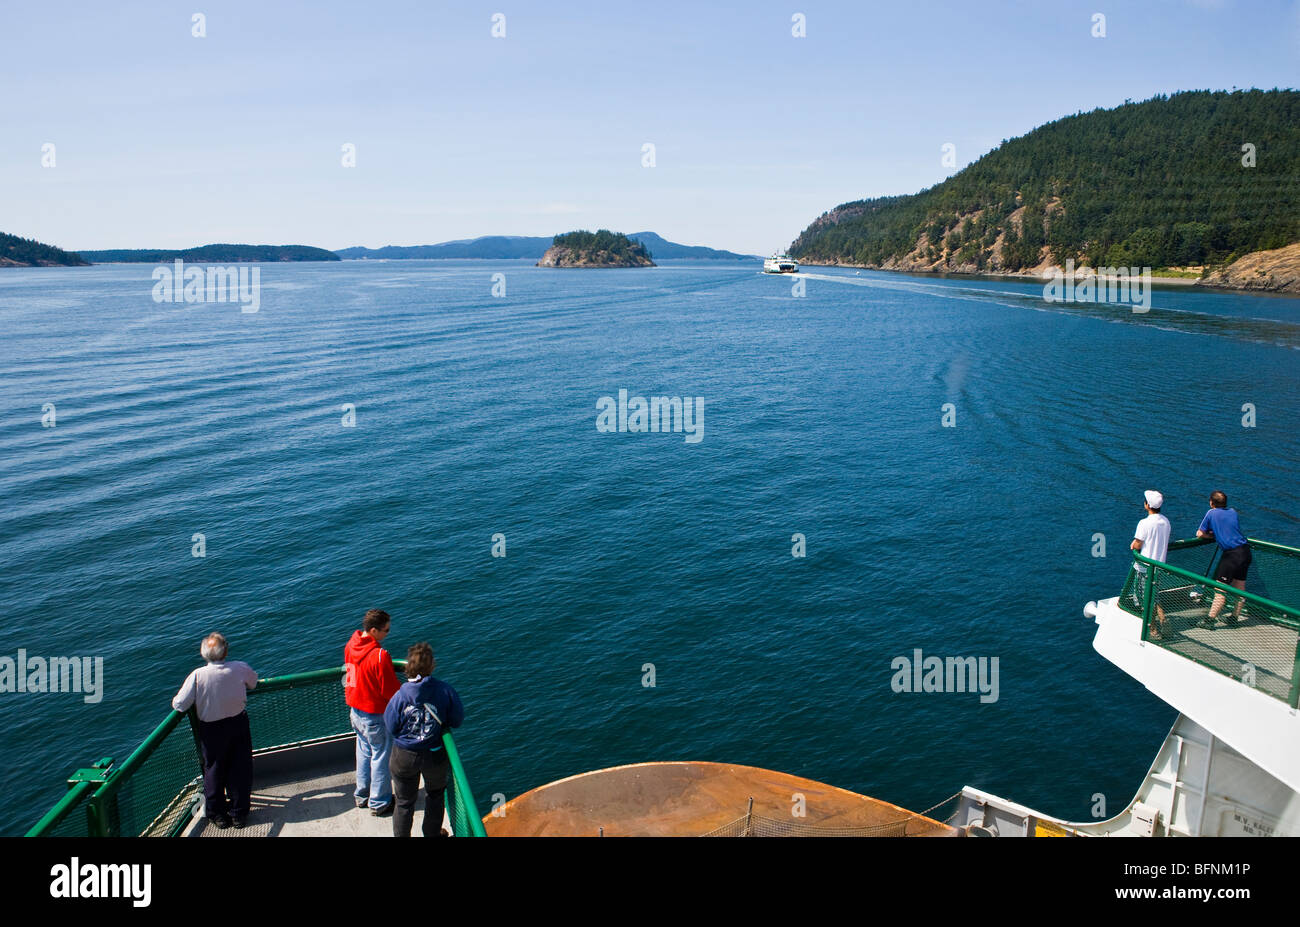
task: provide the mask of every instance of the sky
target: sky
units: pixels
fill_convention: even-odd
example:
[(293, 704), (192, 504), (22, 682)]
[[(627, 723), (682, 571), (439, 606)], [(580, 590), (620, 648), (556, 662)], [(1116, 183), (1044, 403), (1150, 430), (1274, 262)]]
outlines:
[[(676, 2), (638, 3), (496, 0), (484, 2), (211, 2), (19, 3), (5, 0), (0, 34), (0, 230), (75, 250), (139, 247), (177, 248), (215, 242), (342, 247), (425, 244), (490, 234), (547, 235), (578, 228), (657, 232), (670, 240), (763, 255), (785, 247), (816, 217), (844, 201), (923, 190), (1010, 138), (1064, 115), (1180, 90), (1300, 87), (1300, 3), (1277, 0), (1039, 0), (1035, 2)], [(344, 166), (344, 145), (355, 146), (355, 166)], [(955, 165), (944, 165), (944, 145), (953, 145)]]

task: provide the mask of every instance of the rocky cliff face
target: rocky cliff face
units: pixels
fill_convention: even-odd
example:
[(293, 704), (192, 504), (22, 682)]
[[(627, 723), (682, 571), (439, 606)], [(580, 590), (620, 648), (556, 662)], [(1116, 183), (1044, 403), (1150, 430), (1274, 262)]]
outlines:
[(1209, 274), (1196, 282), (1201, 285), (1292, 293), (1300, 293), (1300, 242), (1278, 249), (1254, 252), (1245, 255), (1226, 267)]
[[(857, 262), (837, 256), (804, 255), (799, 260), (806, 266), (844, 266), (913, 273), (984, 274), (1038, 279), (1057, 266), (1047, 246), (1039, 248), (1036, 259), (1013, 271), (1008, 270), (1000, 259), (1008, 228), (1022, 235), (1024, 210), (1022, 206), (1010, 214), (990, 245), (973, 249), (968, 245), (954, 250), (944, 238), (934, 243), (924, 231), (907, 253), (890, 257), (882, 262)], [(1300, 293), (1300, 242), (1282, 248), (1248, 253), (1230, 264), (1207, 273), (1200, 279), (1183, 281), (1201, 286), (1286, 293)], [(816, 220), (801, 237), (813, 235), (848, 219), (860, 217), (865, 211), (855, 203), (846, 208), (833, 210)], [(980, 219), (977, 212), (957, 217), (956, 229)], [(1060, 213), (1059, 203), (1050, 200), (1046, 209), (1048, 223)], [(1086, 258), (1081, 254), (1075, 258), (1078, 267), (1086, 266)], [(1199, 267), (1187, 268), (1198, 272)]]
[(542, 267), (590, 267), (599, 268), (622, 267), (647, 267), (656, 266), (650, 258), (640, 255), (615, 255), (607, 251), (556, 246), (548, 249), (542, 258), (535, 266)]
[[(920, 231), (905, 252), (901, 249), (884, 260), (859, 262), (843, 254), (827, 253), (817, 246), (817, 237), (838, 225), (866, 216), (903, 197), (883, 199), (877, 203), (854, 203), (841, 206), (824, 214), (812, 223), (791, 246), (791, 253), (807, 265), (848, 266), (914, 273), (941, 273), (1037, 276), (1054, 265), (1045, 243), (1028, 255), (1021, 253), (1017, 264), (1011, 268), (1005, 265), (1003, 249), (1009, 232), (1017, 238), (1024, 234), (1026, 207), (1019, 205), (1001, 219), (994, 219), (981, 208), (947, 217), (948, 228), (936, 236), (933, 230)], [(1052, 221), (1063, 213), (1059, 198), (1050, 196), (1045, 202), (1040, 222), (1044, 239)]]

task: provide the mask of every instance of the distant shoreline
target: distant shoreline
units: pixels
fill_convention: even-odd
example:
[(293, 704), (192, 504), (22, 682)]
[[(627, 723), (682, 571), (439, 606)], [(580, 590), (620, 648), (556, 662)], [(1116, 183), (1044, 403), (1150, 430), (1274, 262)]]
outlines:
[[(1252, 252), (1238, 258), (1228, 265), (1214, 268), (1190, 265), (1187, 272), (1201, 271), (1199, 276), (1164, 276), (1152, 269), (1152, 284), (1177, 287), (1194, 286), (1208, 290), (1260, 293), (1295, 296), (1300, 294), (1300, 241), (1279, 248)], [(1011, 272), (988, 271), (975, 273), (957, 270), (939, 271), (920, 268), (884, 267), (840, 262), (824, 263), (800, 261), (801, 266), (846, 267), (928, 276), (1047, 281), (1051, 277), (1044, 277), (1057, 269), (1053, 265), (1041, 262), (1030, 269)], [(1086, 269), (1096, 272), (1099, 268), (1081, 265), (1074, 270), (1075, 275)]]
[[(382, 262), (397, 263), (422, 261), (437, 262), (455, 262), (466, 261), (489, 262), (535, 262), (533, 257), (425, 257), (417, 258), (395, 257), (393, 258), (342, 258), (341, 262), (368, 263), (377, 263)], [(741, 259), (696, 257), (681, 257), (657, 259), (656, 267), (659, 259), (668, 263), (681, 262), (691, 262), (724, 265), (761, 265), (763, 258), (755, 256)]]

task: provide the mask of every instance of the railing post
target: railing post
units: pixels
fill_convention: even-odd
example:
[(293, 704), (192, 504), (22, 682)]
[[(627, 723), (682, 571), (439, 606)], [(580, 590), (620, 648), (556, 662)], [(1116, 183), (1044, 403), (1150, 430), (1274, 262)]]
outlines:
[[(464, 810), (470, 832), (467, 836), (478, 837), (485, 837), (486, 833), (479, 815), (479, 811), (469, 786), (467, 777), (453, 738), (450, 731), (443, 731), (442, 742), (446, 751), (451, 773), (449, 785), (452, 799), (456, 806)], [(461, 834), (455, 836), (466, 836)]]
[[(70, 783), (76, 778), (93, 784), (97, 787), (103, 784), (115, 771), (113, 767), (113, 761), (111, 757), (105, 757), (98, 761), (89, 768), (77, 771)], [(107, 826), (106, 822), (102, 825), (99, 811), (100, 805), (94, 802), (93, 790), (86, 803), (87, 836), (107, 836), (108, 832), (101, 830), (101, 826)]]
[(206, 780), (204, 776), (204, 758), (202, 742), (199, 733), (199, 720), (196, 706), (192, 705), (186, 712), (194, 742), (197, 769), (201, 784), (199, 790), (198, 805), (191, 807), (192, 813), (196, 807), (201, 807), (206, 815)]
[(1141, 641), (1149, 641), (1149, 634), (1152, 615), (1155, 602), (1155, 587), (1157, 580), (1155, 563), (1147, 563), (1147, 569), (1145, 573), (1139, 574), (1146, 577), (1144, 584), (1143, 607), (1143, 621), (1141, 635)]
[(1298, 637), (1293, 663), (1293, 669), (1291, 677), (1291, 685), (1288, 698), (1288, 703), (1290, 707), (1294, 709), (1300, 706), (1300, 637)]
[(25, 833), (27, 837), (46, 836), (61, 824), (63, 820), (77, 810), (86, 816), (86, 835), (93, 835), (90, 825), (89, 804), (83, 808), (77, 809), (77, 805), (92, 794), (97, 786), (105, 781), (113, 764), (112, 757), (106, 757), (97, 761), (89, 767), (79, 769), (72, 773), (66, 782), (68, 787), (63, 798), (35, 825)]
[(113, 789), (106, 794), (96, 794), (89, 799), (87, 811), (89, 835), (93, 837), (113, 837), (120, 836), (120, 818), (117, 801), (117, 790)]

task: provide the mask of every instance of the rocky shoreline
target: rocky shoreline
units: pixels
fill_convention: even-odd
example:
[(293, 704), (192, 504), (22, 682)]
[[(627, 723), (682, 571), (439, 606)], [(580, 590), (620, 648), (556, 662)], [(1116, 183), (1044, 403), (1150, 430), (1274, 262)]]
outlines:
[[(1153, 282), (1163, 285), (1188, 286), (1237, 291), (1245, 290), (1286, 294), (1300, 294), (1300, 242), (1278, 249), (1255, 252), (1243, 256), (1228, 266), (1214, 270), (1200, 277), (1168, 276), (1153, 273)], [(1015, 272), (978, 270), (973, 264), (937, 269), (933, 266), (916, 262), (891, 260), (881, 264), (858, 264), (834, 260), (800, 259), (800, 267), (850, 267), (939, 277), (964, 276), (1004, 279), (1043, 281), (1052, 268), (1050, 264)]]
[(1277, 249), (1255, 252), (1245, 255), (1226, 267), (1213, 271), (1198, 281), (1198, 285), (1237, 290), (1251, 290), (1280, 293), (1300, 294), (1300, 243), (1296, 243)]

